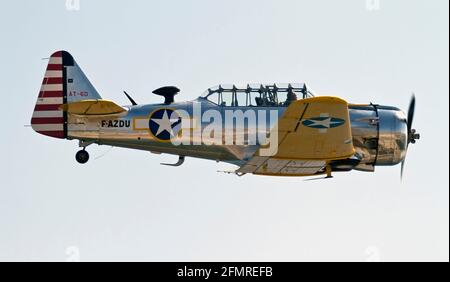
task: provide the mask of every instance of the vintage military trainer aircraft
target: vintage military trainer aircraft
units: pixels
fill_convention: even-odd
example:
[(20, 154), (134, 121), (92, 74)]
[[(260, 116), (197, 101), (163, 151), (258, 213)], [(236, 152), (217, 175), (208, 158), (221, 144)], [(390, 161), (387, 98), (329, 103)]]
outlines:
[(233, 173), (240, 175), (250, 173), (260, 175), (283, 176), (303, 176), (324, 175), (329, 178), (335, 172), (355, 170), (373, 172), (376, 166), (389, 166), (402, 163), (402, 172), (408, 145), (421, 138), (412, 127), (415, 104), (413, 95), (407, 116), (399, 108), (369, 103), (362, 105), (350, 104), (340, 98), (327, 96), (315, 97), (305, 84), (249, 84), (243, 87), (222, 85), (208, 89), (203, 96), (189, 102), (175, 102), (174, 97), (180, 90), (175, 86), (166, 86), (152, 92), (165, 98), (163, 103), (142, 105), (138, 104), (125, 92), (131, 106), (120, 106), (113, 102), (102, 98), (70, 54), (65, 51), (58, 51), (51, 55), (31, 120), (31, 126), (38, 133), (52, 137), (79, 141), (79, 147), (83, 148), (76, 153), (76, 160), (83, 165), (90, 157), (85, 147), (94, 144), (136, 149), (157, 153), (165, 153), (180, 156), (177, 163), (164, 165), (180, 166), (187, 156), (225, 162), (239, 166)]

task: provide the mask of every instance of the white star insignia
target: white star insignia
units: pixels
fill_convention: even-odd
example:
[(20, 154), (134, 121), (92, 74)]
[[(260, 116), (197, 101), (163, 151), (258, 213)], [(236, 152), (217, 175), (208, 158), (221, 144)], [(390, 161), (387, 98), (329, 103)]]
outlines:
[(157, 133), (154, 135), (157, 136), (163, 132), (163, 131), (167, 131), (173, 138), (174, 134), (172, 126), (175, 123), (179, 121), (179, 119), (177, 118), (169, 118), (167, 110), (164, 110), (164, 113), (161, 119), (152, 119), (152, 121), (153, 121), (159, 125)]
[(309, 126), (322, 126), (326, 128), (330, 128), (331, 126), (332, 125), (340, 123), (339, 121), (333, 121), (332, 122), (331, 117), (329, 117), (323, 120), (310, 120), (314, 123)]

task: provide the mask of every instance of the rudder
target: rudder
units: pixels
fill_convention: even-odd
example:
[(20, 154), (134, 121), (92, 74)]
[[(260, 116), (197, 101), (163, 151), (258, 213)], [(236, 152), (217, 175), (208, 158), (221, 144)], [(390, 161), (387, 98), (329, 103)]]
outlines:
[(34, 110), (31, 121), (31, 125), (34, 130), (39, 133), (48, 136), (63, 139), (67, 137), (67, 113), (61, 110), (61, 105), (73, 102), (89, 99), (101, 99), (101, 97), (71, 55), (65, 51), (57, 51), (51, 55), (44, 77), (37, 101)]

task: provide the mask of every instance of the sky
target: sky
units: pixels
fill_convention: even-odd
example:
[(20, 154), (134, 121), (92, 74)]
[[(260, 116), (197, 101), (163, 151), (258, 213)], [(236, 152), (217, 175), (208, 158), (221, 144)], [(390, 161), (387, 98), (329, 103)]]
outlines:
[[(11, 0), (0, 3), (0, 79), (3, 99), (1, 145), (5, 157), (0, 164), (0, 261), (401, 261), (449, 261), (449, 108), (449, 2), (445, 0), (373, 0), (368, 3), (364, 0), (220, 1), (193, 0), (187, 1), (132, 1), (80, 0), (78, 5), (67, 5), (65, 0)], [(221, 83), (274, 82), (305, 82), (319, 95), (335, 95), (353, 103), (376, 103), (396, 106), (406, 110), (412, 92), (416, 93), (417, 101), (414, 125), (423, 136), (408, 152), (403, 182), (400, 181), (400, 167), (377, 167), (375, 173), (353, 172), (336, 174), (332, 180), (306, 181), (302, 178), (281, 178), (248, 175), (241, 177), (217, 172), (236, 168), (228, 164), (188, 158), (182, 168), (164, 167), (158, 163), (176, 161), (176, 156), (151, 154), (147, 152), (93, 145), (87, 148), (92, 158), (86, 166), (76, 163), (74, 156), (78, 148), (77, 142), (50, 138), (37, 134), (28, 126), (47, 63), (43, 58), (60, 49), (70, 51), (103, 98), (127, 105), (124, 89), (139, 103), (159, 103), (161, 98), (152, 94), (152, 90), (165, 85), (177, 85), (181, 90), (177, 101), (195, 99), (207, 88)]]

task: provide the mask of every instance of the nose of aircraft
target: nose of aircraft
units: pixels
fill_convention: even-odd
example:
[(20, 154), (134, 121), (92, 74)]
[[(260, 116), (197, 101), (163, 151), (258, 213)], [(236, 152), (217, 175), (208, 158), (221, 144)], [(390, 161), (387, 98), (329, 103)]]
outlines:
[(380, 108), (379, 111), (379, 131), (378, 152), (376, 165), (396, 165), (403, 161), (406, 155), (408, 140), (407, 118), (404, 112), (398, 109)]

